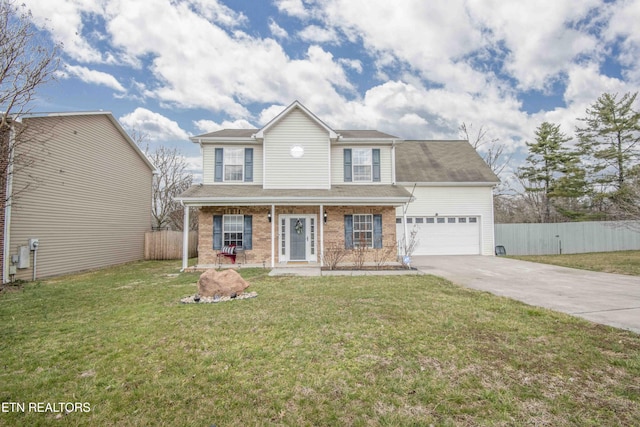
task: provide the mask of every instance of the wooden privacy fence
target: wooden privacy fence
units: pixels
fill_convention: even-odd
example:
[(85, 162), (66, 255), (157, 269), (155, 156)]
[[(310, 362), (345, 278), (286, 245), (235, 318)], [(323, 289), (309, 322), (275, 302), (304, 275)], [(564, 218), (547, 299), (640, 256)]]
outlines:
[[(182, 258), (183, 244), (183, 231), (161, 230), (163, 231), (153, 231), (145, 233), (145, 260), (170, 260)], [(189, 231), (189, 245), (188, 252), (190, 258), (197, 256), (197, 246), (198, 242), (197, 231)]]

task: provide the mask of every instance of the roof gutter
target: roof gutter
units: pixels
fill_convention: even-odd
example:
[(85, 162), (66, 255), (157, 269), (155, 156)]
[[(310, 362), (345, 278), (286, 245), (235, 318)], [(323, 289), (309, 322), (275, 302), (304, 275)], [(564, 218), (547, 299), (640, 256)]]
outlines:
[(185, 205), (192, 206), (218, 206), (239, 205), (248, 206), (271, 205), (279, 206), (296, 204), (297, 205), (317, 205), (322, 204), (328, 206), (400, 206), (407, 202), (407, 197), (397, 197), (374, 200), (370, 198), (321, 198), (309, 197), (287, 198), (277, 197), (255, 198), (221, 197), (193, 197), (177, 198), (173, 199)]
[(398, 182), (397, 184), (402, 186), (407, 187), (415, 185), (418, 187), (492, 187), (498, 185), (499, 183), (497, 180), (496, 182), (490, 181), (477, 182)]

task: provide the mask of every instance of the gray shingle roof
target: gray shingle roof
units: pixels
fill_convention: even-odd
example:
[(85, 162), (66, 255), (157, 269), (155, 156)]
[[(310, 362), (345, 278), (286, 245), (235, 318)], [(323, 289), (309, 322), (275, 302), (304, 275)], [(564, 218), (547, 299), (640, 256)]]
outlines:
[(343, 138), (350, 139), (348, 138), (369, 139), (399, 139), (398, 137), (382, 132), (375, 130), (335, 130)]
[[(200, 135), (193, 137), (193, 139), (204, 138), (249, 138), (260, 130), (258, 129), (224, 129)], [(375, 130), (335, 130), (336, 133), (340, 134), (341, 138), (350, 139), (350, 138), (367, 139), (398, 139), (397, 137)]]
[(224, 129), (204, 134), (193, 137), (193, 139), (202, 138), (222, 137), (223, 138), (249, 138), (259, 130), (257, 129)]
[(413, 183), (417, 182), (426, 183), (499, 183), (498, 178), (470, 144), (466, 141), (403, 141), (396, 146), (396, 176), (397, 182)]
[[(392, 185), (335, 185), (330, 189), (265, 189), (260, 185), (195, 185), (178, 196), (178, 200), (223, 203), (232, 201), (236, 203), (248, 202), (276, 204), (281, 203), (323, 203), (327, 204), (336, 203), (345, 205), (362, 204), (387, 204), (398, 205), (408, 201), (410, 194), (404, 187)], [(377, 203), (370, 203), (373, 199)]]

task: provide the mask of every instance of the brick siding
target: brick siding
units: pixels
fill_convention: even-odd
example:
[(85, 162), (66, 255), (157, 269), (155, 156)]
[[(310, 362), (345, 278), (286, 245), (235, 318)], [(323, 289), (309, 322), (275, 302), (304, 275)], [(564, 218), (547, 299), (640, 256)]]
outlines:
[[(252, 215), (252, 249), (246, 251), (246, 263), (271, 265), (271, 224), (267, 218), (271, 210), (270, 206), (246, 206), (244, 207), (203, 207), (198, 210), (199, 229), (198, 252), (198, 264), (202, 265), (206, 264), (231, 263), (229, 258), (223, 257), (219, 261), (217, 255), (219, 251), (213, 248), (213, 216), (229, 214)], [(335, 245), (344, 248), (344, 216), (354, 214), (381, 214), (383, 231), (383, 249), (397, 246), (395, 218), (396, 212), (394, 207), (369, 206), (358, 207), (352, 206), (326, 206), (324, 210), (327, 214), (328, 221), (324, 226), (324, 242), (325, 248)], [(275, 247), (276, 255), (275, 259), (278, 263), (278, 237), (279, 229), (278, 216), (282, 214), (316, 215), (319, 221), (323, 220), (319, 212), (319, 206), (276, 206), (274, 221), (276, 237)], [(378, 249), (369, 249), (365, 251), (365, 262), (373, 262)], [(350, 253), (342, 262), (351, 263), (355, 261), (354, 254)], [(320, 238), (319, 233), (316, 240), (318, 246), (317, 251), (320, 257)], [(319, 225), (316, 232), (320, 232)], [(241, 258), (238, 262), (245, 262)]]

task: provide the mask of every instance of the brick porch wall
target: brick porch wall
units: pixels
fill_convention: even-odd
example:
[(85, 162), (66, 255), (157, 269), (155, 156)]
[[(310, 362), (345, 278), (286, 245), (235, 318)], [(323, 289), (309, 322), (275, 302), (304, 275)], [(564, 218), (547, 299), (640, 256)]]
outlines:
[[(328, 220), (324, 227), (324, 245), (325, 249), (332, 247), (344, 248), (344, 216), (356, 214), (382, 214), (382, 230), (383, 234), (382, 245), (383, 249), (365, 249), (365, 262), (375, 262), (375, 253), (382, 251), (388, 248), (393, 254), (388, 261), (395, 261), (397, 252), (396, 223), (396, 211), (394, 207), (367, 206), (359, 207), (349, 206), (341, 207), (329, 206), (324, 210), (327, 212)], [(355, 260), (354, 251), (349, 251), (349, 254), (342, 260), (341, 264), (352, 264)], [(393, 246), (393, 250), (389, 249)]]
[[(198, 212), (199, 228), (198, 253), (198, 264), (217, 264), (219, 261), (217, 256), (218, 250), (213, 249), (213, 215), (231, 214), (252, 215), (252, 250), (246, 251), (247, 263), (271, 265), (271, 224), (268, 220), (270, 206), (249, 206), (236, 208), (222, 207), (201, 207)], [(327, 214), (328, 221), (324, 226), (324, 247), (329, 249), (332, 245), (344, 248), (344, 215), (357, 214), (381, 214), (383, 226), (383, 250), (390, 247), (397, 248), (395, 216), (396, 212), (395, 207), (365, 206), (361, 207), (339, 206), (325, 206), (324, 210)], [(316, 215), (319, 221), (323, 220), (319, 210), (319, 206), (276, 206), (274, 219), (276, 236), (276, 264), (278, 260), (278, 214), (305, 214)], [(382, 250), (368, 248), (365, 252), (365, 262), (375, 262), (375, 253)], [(349, 264), (355, 261), (354, 254), (350, 252), (348, 256), (343, 259), (342, 263)], [(320, 237), (318, 233), (317, 242), (318, 255), (320, 252)], [(222, 256), (222, 263), (231, 263), (230, 259)], [(395, 250), (388, 249), (394, 254), (389, 261), (395, 261)], [(319, 224), (316, 231), (320, 232)]]
[[(222, 207), (204, 207), (199, 209), (198, 216), (199, 223), (198, 250), (198, 264), (217, 264), (219, 261), (216, 255), (219, 251), (213, 248), (213, 216), (229, 214), (248, 215), (252, 215), (252, 250), (246, 250), (247, 263), (258, 263), (266, 262), (266, 266), (270, 266), (271, 260), (271, 223), (269, 223), (267, 215), (270, 211), (270, 206), (258, 206), (254, 207), (240, 207), (236, 208)], [(231, 260), (227, 257), (221, 257), (220, 262), (230, 264)], [(241, 258), (239, 262), (245, 262)]]

